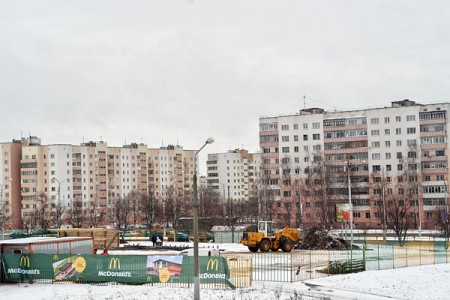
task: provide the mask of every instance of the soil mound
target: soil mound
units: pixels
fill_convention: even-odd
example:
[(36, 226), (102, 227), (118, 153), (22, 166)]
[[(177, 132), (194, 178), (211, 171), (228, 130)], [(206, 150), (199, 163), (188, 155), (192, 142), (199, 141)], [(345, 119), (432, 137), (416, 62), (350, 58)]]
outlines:
[(352, 248), (349, 242), (341, 238), (338, 238), (332, 235), (331, 235), (329, 231), (317, 228), (313, 228), (305, 233), (305, 237), (300, 241), (299, 249), (308, 250), (348, 250)]

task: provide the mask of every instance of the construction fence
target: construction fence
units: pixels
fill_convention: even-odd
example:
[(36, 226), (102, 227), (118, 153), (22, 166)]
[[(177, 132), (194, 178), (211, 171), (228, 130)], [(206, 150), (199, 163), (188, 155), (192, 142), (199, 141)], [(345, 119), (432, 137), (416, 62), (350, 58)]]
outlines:
[[(450, 254), (444, 242), (414, 242), (401, 245), (367, 245), (358, 249), (347, 251), (319, 250), (295, 250), (289, 253), (280, 252), (230, 253), (217, 257), (199, 257), (200, 282), (203, 287), (212, 289), (237, 288), (251, 287), (253, 281), (295, 282), (338, 274), (372, 270), (390, 269), (413, 266), (448, 263), (450, 259)], [(194, 274), (193, 257), (179, 256), (144, 255), (108, 255), (104, 256), (88, 254), (79, 255), (25, 254), (2, 254), (0, 271), (4, 282), (14, 282), (53, 283), (66, 282), (103, 284), (114, 282), (125, 284), (140, 284), (164, 286), (192, 287)]]

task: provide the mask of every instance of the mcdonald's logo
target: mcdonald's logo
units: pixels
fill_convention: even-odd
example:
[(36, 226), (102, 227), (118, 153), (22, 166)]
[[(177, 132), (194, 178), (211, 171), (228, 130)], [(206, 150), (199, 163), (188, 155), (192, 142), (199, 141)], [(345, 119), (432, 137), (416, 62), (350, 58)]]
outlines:
[(109, 269), (120, 269), (120, 259), (118, 258), (113, 258), (115, 257), (111, 258), (109, 265)]
[(21, 256), (20, 261), (20, 267), (30, 267), (30, 260), (29, 256)]
[(219, 264), (218, 261), (218, 259), (209, 259), (208, 261), (206, 270), (208, 271), (211, 270), (209, 269), (214, 270), (214, 265), (217, 272)]
[(59, 258), (58, 255), (54, 254), (52, 258), (53, 261), (58, 261)]

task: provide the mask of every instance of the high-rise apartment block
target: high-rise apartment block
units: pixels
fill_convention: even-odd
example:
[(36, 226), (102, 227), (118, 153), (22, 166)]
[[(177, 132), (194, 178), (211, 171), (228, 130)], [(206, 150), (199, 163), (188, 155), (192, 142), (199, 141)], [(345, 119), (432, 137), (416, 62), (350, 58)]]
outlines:
[(208, 154), (207, 166), (208, 178), (208, 186), (210, 187), (220, 194), (222, 200), (229, 199), (235, 201), (248, 201), (254, 192), (255, 185), (258, 184), (259, 176), (259, 168), (260, 164), (259, 157), (259, 153), (250, 153), (246, 150), (240, 149), (232, 150), (225, 153)]
[(438, 227), (443, 215), (448, 211), (448, 200), (447, 195), (449, 134), (448, 129), (450, 103), (445, 103), (421, 105), (409, 100), (393, 102), (390, 107), (349, 111), (326, 111), (319, 108), (303, 109), (298, 114), (260, 118), (261, 182), (270, 192), (275, 210), (274, 218), (280, 222), (303, 223), (304, 226), (327, 225), (340, 228), (341, 224), (336, 222), (337, 207), (349, 202), (350, 197), (352, 204), (355, 228), (380, 228), (387, 218), (389, 206), (398, 198), (400, 205), (407, 206), (409, 215), (414, 222), (413, 227), (433, 229)]
[(24, 228), (35, 216), (37, 207), (42, 198), (48, 198), (52, 206), (60, 205), (66, 209), (81, 213), (91, 207), (104, 212), (108, 215), (107, 223), (113, 223), (115, 202), (120, 197), (125, 197), (133, 191), (137, 193), (146, 194), (151, 193), (158, 198), (162, 197), (169, 187), (174, 188), (181, 194), (186, 195), (191, 192), (195, 164), (194, 160), (195, 150), (185, 150), (180, 146), (171, 145), (159, 148), (149, 148), (144, 144), (132, 144), (121, 147), (109, 147), (104, 141), (83, 143), (79, 145), (41, 145), (40, 140), (34, 137), (1, 144), (0, 163), (1, 202), (5, 228)]

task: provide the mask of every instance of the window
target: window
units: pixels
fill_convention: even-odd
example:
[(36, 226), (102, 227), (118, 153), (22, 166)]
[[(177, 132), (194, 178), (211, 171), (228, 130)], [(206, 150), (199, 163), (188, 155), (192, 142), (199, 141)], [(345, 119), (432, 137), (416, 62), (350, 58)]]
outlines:
[(390, 123), (390, 118), (389, 117), (385, 117), (384, 119), (384, 123), (386, 124)]
[(391, 144), (390, 141), (385, 141), (385, 147), (388, 148), (392, 145)]
[(415, 115), (407, 115), (407, 121), (415, 121)]
[(381, 169), (380, 165), (373, 165), (372, 168), (373, 173), (374, 172), (381, 171)]
[(396, 122), (401, 122), (401, 116), (396, 116)]
[(294, 124), (293, 127), (294, 130), (298, 130), (298, 124)]
[(282, 153), (289, 153), (290, 151), (289, 152), (289, 147), (282, 147)]
[(294, 146), (294, 152), (299, 152), (299, 147), (298, 146)]
[(397, 159), (401, 159), (402, 157), (402, 152), (397, 152), (396, 155)]
[(315, 129), (320, 129), (320, 122), (315, 122), (312, 124), (312, 128)]
[[(397, 167), (397, 169), (398, 171), (402, 171), (403, 169), (403, 165), (402, 164), (398, 164)], [(397, 178), (399, 179), (402, 177)]]
[(309, 162), (309, 157), (304, 157), (304, 162)]
[(391, 171), (392, 170), (392, 166), (390, 165), (386, 165), (386, 171)]
[(304, 152), (308, 152), (308, 146), (304, 146)]
[(371, 143), (372, 147), (373, 148), (380, 148), (380, 142), (373, 142)]
[(410, 146), (415, 146), (416, 144), (416, 140), (414, 139), (408, 139), (407, 141), (407, 145)]
[(385, 135), (390, 135), (390, 129), (385, 129)]
[(371, 135), (374, 136), (379, 136), (379, 130), (371, 130)]
[(313, 145), (313, 150), (316, 151), (320, 151), (321, 149), (321, 145)]
[(308, 129), (308, 124), (307, 123), (303, 123), (303, 129)]
[(386, 159), (391, 159), (391, 153), (386, 153), (385, 155)]
[(397, 135), (401, 135), (401, 128), (396, 128), (396, 133)]
[(372, 153), (372, 160), (380, 160), (380, 153)]
[(379, 124), (379, 119), (377, 118), (371, 118), (371, 124)]
[(356, 126), (357, 124), (357, 120), (355, 119), (352, 119), (348, 120), (348, 125), (352, 126)]
[(281, 128), (282, 131), (285, 131), (289, 130), (289, 125), (282, 125)]
[(411, 128), (407, 128), (407, 134), (415, 134), (416, 132), (416, 128), (414, 127), (409, 127)]
[(402, 146), (402, 141), (401, 140), (397, 140), (396, 143), (397, 146)]
[(289, 142), (289, 136), (282, 136), (282, 141), (285, 142)]
[(427, 214), (427, 218), (428, 220), (432, 220), (432, 212), (429, 212), (428, 210)]
[(313, 140), (320, 140), (320, 134), (313, 134)]
[(366, 219), (370, 219), (370, 212), (366, 212), (365, 215), (366, 215)]
[(308, 135), (304, 134), (306, 135), (303, 135), (303, 141), (307, 141), (308, 139)]
[(298, 140), (298, 135), (294, 135), (294, 141), (298, 141), (299, 139)]

